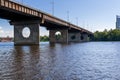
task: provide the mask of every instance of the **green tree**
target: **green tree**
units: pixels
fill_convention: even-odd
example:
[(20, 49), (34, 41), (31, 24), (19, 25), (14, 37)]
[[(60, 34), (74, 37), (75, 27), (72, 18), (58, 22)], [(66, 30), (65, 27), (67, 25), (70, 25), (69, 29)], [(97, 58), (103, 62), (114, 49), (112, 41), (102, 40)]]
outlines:
[(46, 36), (40, 36), (40, 41), (44, 42), (49, 41), (49, 37), (45, 35)]
[(116, 29), (112, 30), (112, 29), (108, 31), (105, 29), (105, 30), (100, 32), (98, 31), (94, 32), (94, 38), (91, 39), (94, 41), (120, 41), (120, 30), (118, 29)]

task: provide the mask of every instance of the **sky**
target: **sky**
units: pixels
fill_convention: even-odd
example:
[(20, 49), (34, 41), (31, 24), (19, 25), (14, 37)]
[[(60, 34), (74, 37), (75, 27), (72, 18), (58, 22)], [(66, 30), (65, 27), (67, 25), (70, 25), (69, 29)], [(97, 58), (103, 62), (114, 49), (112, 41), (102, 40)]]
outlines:
[[(93, 32), (97, 30), (99, 31), (103, 31), (105, 29), (109, 30), (110, 29), (115, 29), (116, 27), (115, 22), (116, 24), (116, 15), (120, 15), (120, 0), (14, 0), (20, 2), (31, 7), (38, 9), (47, 13), (52, 14), (53, 10), (53, 6), (52, 2), (54, 1), (54, 16), (58, 17), (59, 18), (67, 21), (69, 15), (69, 22), (73, 23), (74, 24), (78, 25), (83, 28), (87, 29)], [(0, 19), (0, 37), (7, 36), (13, 37), (13, 26), (10, 26), (9, 21), (2, 19)], [(40, 28), (40, 35), (49, 35), (49, 31), (48, 31), (44, 28)]]

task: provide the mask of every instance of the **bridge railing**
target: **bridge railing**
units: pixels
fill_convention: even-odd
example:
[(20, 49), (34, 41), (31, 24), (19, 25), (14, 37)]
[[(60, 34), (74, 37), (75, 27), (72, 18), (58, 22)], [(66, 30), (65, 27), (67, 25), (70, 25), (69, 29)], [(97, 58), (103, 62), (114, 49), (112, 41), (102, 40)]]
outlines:
[(30, 8), (24, 6), (20, 4), (7, 0), (0, 0), (0, 6), (3, 7), (9, 8), (15, 10), (26, 13), (32, 15), (41, 17), (41, 14), (37, 11)]
[(9, 0), (0, 0), (0, 6), (12, 9), (18, 11), (29, 14), (34, 16), (41, 17), (42, 17), (47, 20), (53, 21), (57, 23), (62, 24), (67, 26), (67, 22), (66, 22), (62, 20), (52, 16), (52, 15), (46, 13), (39, 10), (35, 9), (32, 8), (27, 6), (23, 6), (23, 5), (17, 2)]

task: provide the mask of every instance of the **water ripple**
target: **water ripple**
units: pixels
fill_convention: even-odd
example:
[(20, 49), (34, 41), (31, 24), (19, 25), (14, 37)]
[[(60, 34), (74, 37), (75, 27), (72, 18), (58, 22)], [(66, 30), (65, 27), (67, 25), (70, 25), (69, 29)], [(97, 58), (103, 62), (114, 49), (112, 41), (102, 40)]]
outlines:
[(94, 42), (82, 43), (62, 44), (52, 44), (52, 45), (47, 42), (43, 43), (40, 43), (40, 46), (14, 46), (13, 43), (0, 43), (0, 80), (120, 80), (120, 52), (120, 42)]

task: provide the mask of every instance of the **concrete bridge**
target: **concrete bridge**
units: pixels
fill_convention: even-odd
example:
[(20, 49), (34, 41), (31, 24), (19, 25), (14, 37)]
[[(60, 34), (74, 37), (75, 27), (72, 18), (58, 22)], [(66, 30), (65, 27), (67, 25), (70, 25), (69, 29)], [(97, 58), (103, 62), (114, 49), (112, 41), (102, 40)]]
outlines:
[[(25, 44), (39, 44), (39, 26), (43, 26), (46, 27), (47, 30), (49, 30), (49, 34), (50, 42), (52, 43), (59, 42), (63, 43), (72, 42), (76, 42), (89, 41), (90, 35), (92, 35), (92, 32), (89, 31), (80, 27), (63, 20), (60, 19), (56, 17), (41, 11), (27, 6), (19, 3), (18, 2), (14, 2), (9, 0), (0, 0), (0, 18), (1, 18), (9, 20), (11, 25), (14, 25), (14, 43), (18, 45)], [(30, 30), (30, 36), (27, 38), (23, 37), (22, 32), (22, 30), (26, 27), (28, 27)], [(62, 32), (61, 33), (61, 37), (58, 39), (56, 39), (55, 33), (58, 31)]]

